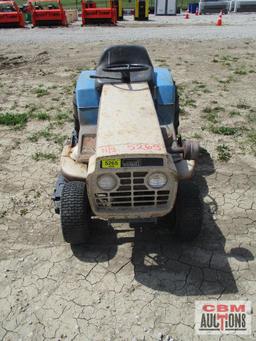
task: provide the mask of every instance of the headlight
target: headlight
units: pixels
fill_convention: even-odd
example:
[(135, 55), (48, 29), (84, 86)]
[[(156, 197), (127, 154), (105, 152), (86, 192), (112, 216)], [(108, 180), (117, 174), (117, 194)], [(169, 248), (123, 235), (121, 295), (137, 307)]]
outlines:
[(106, 190), (111, 190), (115, 187), (117, 183), (116, 179), (113, 175), (109, 174), (106, 174), (99, 176), (97, 180), (97, 184), (101, 189)]
[(161, 173), (152, 173), (148, 178), (148, 183), (150, 187), (155, 188), (160, 188), (166, 185), (167, 181), (167, 178), (165, 174)]

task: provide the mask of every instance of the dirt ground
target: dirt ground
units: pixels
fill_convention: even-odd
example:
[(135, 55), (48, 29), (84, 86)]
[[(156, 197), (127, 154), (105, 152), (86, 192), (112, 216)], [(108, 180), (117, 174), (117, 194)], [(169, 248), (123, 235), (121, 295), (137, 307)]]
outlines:
[(179, 88), (182, 109), (180, 131), (184, 137), (197, 139), (203, 147), (194, 180), (199, 184), (204, 202), (204, 221), (202, 233), (194, 242), (182, 244), (172, 238), (164, 227), (152, 225), (132, 228), (127, 224), (108, 226), (104, 223), (98, 224), (88, 245), (72, 248), (63, 242), (59, 221), (59, 216), (55, 215), (51, 197), (59, 167), (59, 156), (65, 138), (70, 135), (72, 127), (72, 93), (76, 77), (82, 69), (93, 68), (105, 44), (101, 42), (82, 44), (70, 43), (15, 44), (2, 44), (0, 52), (0, 113), (22, 114), (15, 126), (0, 124), (1, 191), (0, 210), (1, 247), (0, 256), (0, 340), (96, 340), (168, 340), (168, 335), (176, 341), (199, 340), (256, 340), (254, 317), (251, 336), (214, 336), (200, 337), (194, 334), (194, 301), (212, 299), (246, 299), (255, 303), (256, 287), (255, 237), (256, 227), (256, 165), (255, 152), (256, 148), (255, 63), (256, 41), (247, 39), (238, 41), (168, 41), (150, 40), (139, 42), (146, 46), (155, 65), (168, 66), (171, 70)]

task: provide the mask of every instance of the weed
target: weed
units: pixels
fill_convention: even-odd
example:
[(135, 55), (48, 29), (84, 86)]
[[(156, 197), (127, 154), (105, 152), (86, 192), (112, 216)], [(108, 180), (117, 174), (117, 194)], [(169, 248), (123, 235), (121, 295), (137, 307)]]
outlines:
[(49, 160), (53, 161), (56, 160), (56, 155), (52, 153), (48, 153), (36, 152), (36, 153), (32, 155), (32, 159), (36, 161)]
[(25, 216), (28, 212), (28, 209), (25, 208), (20, 210), (20, 214), (21, 216)]
[(240, 112), (235, 110), (233, 110), (229, 112), (229, 116), (232, 117), (237, 116), (241, 116)]
[(232, 76), (227, 77), (229, 78), (223, 79), (217, 79), (218, 82), (225, 85), (228, 84), (229, 84), (236, 79)]
[(195, 133), (191, 136), (196, 139), (201, 139), (202, 137), (199, 133)]
[(45, 96), (49, 94), (48, 90), (42, 87), (42, 85), (40, 86), (36, 89), (35, 88), (34, 93), (38, 96), (36, 97), (41, 97)]
[(221, 57), (222, 61), (229, 62), (237, 62), (239, 59), (240, 58), (228, 55), (225, 55)]
[(32, 142), (38, 142), (40, 138), (44, 138), (47, 141), (52, 141), (57, 144), (62, 146), (67, 137), (66, 135), (62, 135), (54, 133), (50, 131), (51, 127), (48, 127), (43, 130), (37, 132), (29, 136), (28, 139)]
[(208, 121), (212, 123), (217, 123), (218, 121), (218, 113), (216, 112), (211, 112), (204, 114), (202, 117)]
[(248, 109), (251, 107), (244, 102), (246, 101), (241, 101), (237, 104), (237, 108), (240, 109)]
[(27, 109), (28, 109), (28, 113), (31, 114), (35, 112), (38, 108), (33, 102), (32, 104), (28, 104), (24, 107)]
[(203, 113), (205, 113), (205, 115), (203, 115), (203, 119), (204, 118), (210, 122), (215, 123), (217, 123), (218, 115), (218, 113), (225, 110), (224, 108), (219, 106), (211, 107), (208, 106), (203, 109)]
[(50, 118), (50, 117), (47, 113), (43, 112), (39, 112), (34, 115), (34, 117), (38, 120), (49, 120)]
[(215, 127), (217, 126), (211, 126), (210, 129), (210, 131), (216, 134), (228, 136), (232, 136), (237, 134), (239, 131), (239, 129), (234, 127), (224, 126)]
[(187, 106), (195, 108), (197, 107), (196, 102), (193, 98), (185, 97), (187, 98), (181, 97), (180, 96), (180, 101), (182, 106)]
[(218, 145), (216, 149), (218, 153), (218, 159), (221, 161), (226, 161), (230, 160), (231, 156), (230, 148), (227, 145), (223, 144), (222, 145)]
[(69, 113), (63, 112), (59, 112), (61, 113), (57, 113), (56, 117), (56, 121), (60, 123), (64, 123), (65, 121), (69, 121), (71, 120), (70, 117)]
[(234, 74), (241, 75), (246, 75), (248, 72), (243, 68), (239, 68), (241, 69), (236, 69), (234, 72)]
[(21, 114), (13, 113), (3, 113), (5, 114), (0, 114), (0, 124), (2, 125), (13, 126), (19, 128), (21, 128), (25, 126), (28, 120), (28, 114), (26, 113), (19, 113)]
[(52, 135), (52, 134), (49, 130), (49, 128), (46, 128), (46, 129), (39, 131), (35, 133), (34, 133), (27, 138), (32, 142), (36, 142), (42, 137), (46, 139), (48, 141), (49, 141)]

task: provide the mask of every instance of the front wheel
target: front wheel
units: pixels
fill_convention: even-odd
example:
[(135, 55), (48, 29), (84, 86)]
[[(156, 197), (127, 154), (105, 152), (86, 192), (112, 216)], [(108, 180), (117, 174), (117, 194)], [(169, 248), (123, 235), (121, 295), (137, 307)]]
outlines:
[(195, 239), (199, 234), (201, 230), (202, 225), (203, 211), (203, 206), (198, 187), (193, 183), (188, 180), (179, 182), (176, 200), (173, 210), (167, 215), (160, 220), (174, 233), (177, 238), (183, 241), (189, 241)]
[(179, 184), (178, 189), (175, 206), (175, 229), (174, 233), (180, 240), (187, 241), (195, 239), (199, 234), (201, 230), (202, 226), (203, 214), (203, 205), (200, 195), (199, 188), (195, 184), (190, 181), (181, 181)]
[(61, 221), (61, 225), (64, 239), (67, 243), (76, 244), (81, 244), (87, 242), (89, 237), (90, 231), (90, 212), (88, 199), (86, 190), (86, 186), (84, 182), (76, 181), (71, 181), (64, 184), (61, 199), (61, 207), (60, 211)]

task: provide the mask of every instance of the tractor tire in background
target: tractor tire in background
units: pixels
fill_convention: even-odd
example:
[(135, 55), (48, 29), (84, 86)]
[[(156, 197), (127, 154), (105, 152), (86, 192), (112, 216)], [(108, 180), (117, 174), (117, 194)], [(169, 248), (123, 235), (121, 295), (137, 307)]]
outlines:
[(193, 183), (189, 180), (179, 182), (176, 200), (175, 205), (175, 224), (174, 233), (177, 237), (179, 239), (183, 241), (189, 241), (194, 239), (198, 236), (200, 232), (202, 227), (203, 215), (203, 204), (198, 186)]
[(61, 219), (61, 225), (64, 239), (67, 243), (74, 244), (80, 244), (85, 243), (88, 241), (90, 233), (90, 209), (86, 190), (86, 186), (84, 182), (76, 181), (71, 181), (64, 184), (61, 199), (61, 207), (60, 211)]

